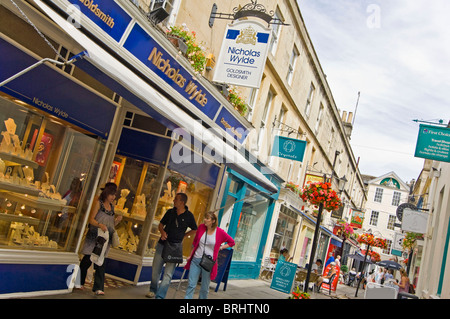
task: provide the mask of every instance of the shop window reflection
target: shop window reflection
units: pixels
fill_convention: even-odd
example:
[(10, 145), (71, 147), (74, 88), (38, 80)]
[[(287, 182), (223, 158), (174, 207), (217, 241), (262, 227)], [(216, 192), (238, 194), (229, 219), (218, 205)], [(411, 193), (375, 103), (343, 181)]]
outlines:
[[(173, 207), (173, 201), (176, 194), (182, 192), (188, 195), (187, 207), (193, 214), (198, 225), (202, 222), (213, 192), (212, 188), (168, 168), (165, 174), (164, 167), (122, 156), (117, 154), (113, 163), (112, 170), (115, 174), (110, 174), (111, 180), (117, 183), (119, 187), (116, 206), (116, 213), (124, 216), (121, 222), (116, 228), (118, 232), (120, 245), (117, 249), (130, 253), (133, 253), (150, 257), (154, 255), (155, 248), (160, 236), (158, 228), (160, 221), (166, 212)], [(183, 246), (183, 253), (185, 257), (189, 256), (192, 246), (193, 237), (185, 239)]]
[(113, 165), (113, 169), (118, 172), (114, 177), (114, 181), (118, 184), (119, 188), (116, 206), (116, 213), (123, 216), (122, 222), (116, 227), (119, 237), (119, 245), (118, 249), (131, 253), (137, 253), (143, 229), (145, 219), (151, 215), (151, 203), (155, 201), (157, 189), (156, 181), (160, 168), (156, 165), (133, 159), (120, 156), (116, 156)]
[(93, 177), (98, 173), (96, 154), (102, 153), (104, 145), (101, 140), (80, 129), (76, 130), (64, 121), (51, 118), (3, 98), (0, 102), (1, 109), (0, 120), (1, 143), (0, 152), (0, 247), (33, 250), (48, 250), (75, 251), (77, 240), (80, 234), (85, 214), (86, 190), (92, 188)]
[(246, 196), (248, 199), (244, 202), (239, 219), (235, 237), (236, 247), (233, 257), (234, 261), (244, 261), (255, 262), (257, 257), (258, 250), (267, 213), (269, 202), (269, 200), (261, 195), (252, 190), (247, 190)]
[[(203, 223), (203, 218), (205, 214), (213, 192), (212, 188), (198, 181), (192, 179), (177, 172), (171, 170), (167, 170), (162, 187), (156, 209), (149, 236), (149, 239), (145, 254), (147, 256), (153, 256), (155, 250), (156, 244), (160, 238), (160, 234), (158, 230), (158, 226), (160, 221), (166, 212), (173, 207), (173, 200), (176, 194), (180, 192), (187, 194), (188, 198), (187, 207), (194, 215), (197, 225)], [(193, 236), (183, 241), (183, 254), (186, 258), (189, 256), (192, 248)]]

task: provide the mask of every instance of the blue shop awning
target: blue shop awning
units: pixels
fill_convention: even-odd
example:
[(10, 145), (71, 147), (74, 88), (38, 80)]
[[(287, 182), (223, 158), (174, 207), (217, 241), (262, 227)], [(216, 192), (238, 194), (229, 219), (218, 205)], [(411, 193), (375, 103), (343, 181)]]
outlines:
[[(110, 100), (93, 92), (53, 65), (43, 63), (30, 70), (4, 85), (0, 86), (0, 91), (4, 92), (18, 100), (22, 101), (54, 116), (84, 129), (103, 138), (107, 138), (112, 124), (116, 108)], [(0, 36), (0, 83), (36, 63), (38, 58), (27, 52), (16, 43), (5, 36)]]
[(203, 141), (207, 138), (210, 149), (214, 151), (216, 157), (223, 159), (223, 163), (261, 186), (270, 193), (278, 193), (278, 188), (243, 156), (230, 145), (224, 142), (222, 138), (212, 134), (200, 123), (160, 93), (136, 74), (89, 38), (73, 25), (50, 8), (40, 0), (33, 0), (37, 5), (70, 36), (86, 50), (85, 58), (76, 62), (76, 65), (151, 116), (172, 130), (181, 128), (197, 139)]

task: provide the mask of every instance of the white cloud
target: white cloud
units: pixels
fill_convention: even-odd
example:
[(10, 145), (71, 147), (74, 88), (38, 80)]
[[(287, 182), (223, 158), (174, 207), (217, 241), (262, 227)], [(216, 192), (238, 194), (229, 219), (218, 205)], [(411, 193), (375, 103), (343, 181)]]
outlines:
[(450, 31), (447, 17), (450, 7), (450, 0), (437, 0), (430, 2), (423, 0), (381, 0), (377, 1), (329, 0), (298, 0), (302, 15), (337, 105), (340, 110), (354, 111), (358, 91), (361, 91), (361, 98), (356, 115), (354, 129), (351, 140), (355, 156), (360, 158), (360, 169), (363, 174), (381, 175), (394, 170), (405, 182), (417, 177), (423, 165), (423, 159), (415, 158), (414, 153), (419, 125), (411, 120), (434, 120), (443, 119), (446, 123), (450, 118), (450, 98), (447, 93), (450, 82)]

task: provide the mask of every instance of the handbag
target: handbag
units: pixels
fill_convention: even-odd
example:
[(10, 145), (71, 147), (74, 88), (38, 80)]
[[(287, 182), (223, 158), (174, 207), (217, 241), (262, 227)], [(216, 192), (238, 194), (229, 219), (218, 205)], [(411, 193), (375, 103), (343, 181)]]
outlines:
[(113, 231), (115, 232), (112, 235), (111, 244), (113, 248), (118, 248), (120, 244), (119, 235), (118, 237), (117, 231)]
[[(199, 265), (206, 271), (210, 273), (212, 269), (215, 263), (215, 262), (212, 256), (208, 255), (207, 255), (204, 251)], [(205, 248), (206, 246), (207, 235), (207, 231), (206, 229), (205, 236)]]
[(167, 240), (164, 241), (164, 246), (162, 252), (162, 257), (165, 263), (181, 263), (183, 262), (182, 243), (182, 242), (178, 243), (174, 243), (170, 242)]

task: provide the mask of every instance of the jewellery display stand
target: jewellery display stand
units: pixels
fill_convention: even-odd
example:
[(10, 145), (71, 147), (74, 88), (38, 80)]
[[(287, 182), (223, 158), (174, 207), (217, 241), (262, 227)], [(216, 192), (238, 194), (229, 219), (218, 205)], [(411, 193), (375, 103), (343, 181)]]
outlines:
[(32, 149), (23, 150), (21, 141), (15, 133), (16, 127), (13, 119), (4, 120), (6, 131), (1, 132), (2, 140), (0, 144), (0, 228), (5, 230), (6, 237), (0, 236), (0, 245), (45, 249), (58, 249), (58, 243), (52, 239), (52, 228), (51, 223), (57, 213), (64, 209), (69, 213), (75, 213), (75, 207), (67, 206), (67, 202), (61, 198), (54, 185), (49, 184), (49, 176), (46, 172), (46, 182), (42, 184), (38, 181), (34, 182), (34, 170), (40, 166), (32, 160)]

